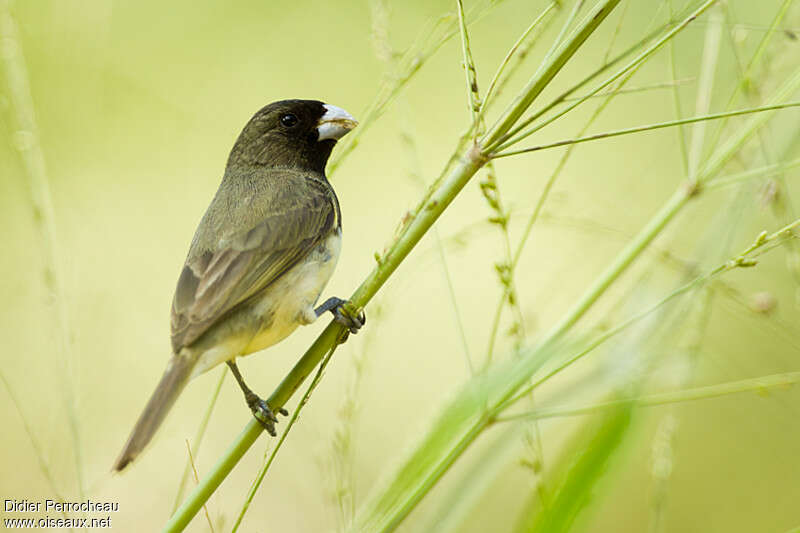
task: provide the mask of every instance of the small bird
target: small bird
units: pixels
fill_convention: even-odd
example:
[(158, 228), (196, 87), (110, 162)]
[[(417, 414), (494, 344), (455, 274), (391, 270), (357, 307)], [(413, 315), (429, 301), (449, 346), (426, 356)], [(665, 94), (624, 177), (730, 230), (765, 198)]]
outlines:
[(285, 100), (266, 105), (250, 119), (236, 141), (228, 159), (222, 182), (196, 231), (177, 284), (171, 311), (171, 338), (173, 354), (162, 377), (114, 465), (113, 471), (122, 471), (147, 445), (189, 380), (225, 361), (243, 391), (248, 407), (273, 437), (277, 418), (266, 403), (246, 385), (235, 359), (278, 343), (301, 325), (309, 324), (328, 311), (353, 334), (365, 323), (364, 311), (350, 312), (345, 300), (333, 297), (314, 307), (334, 269), (342, 244), (341, 214), (338, 200), (325, 175), (325, 166), (336, 141), (358, 125), (351, 115), (341, 108), (312, 100)]

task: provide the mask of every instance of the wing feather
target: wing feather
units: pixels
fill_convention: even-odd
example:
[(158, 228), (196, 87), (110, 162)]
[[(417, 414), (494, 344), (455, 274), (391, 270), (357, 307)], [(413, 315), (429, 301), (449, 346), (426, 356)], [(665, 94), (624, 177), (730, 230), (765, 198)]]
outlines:
[[(172, 345), (175, 353), (194, 342), (219, 320), (240, 304), (262, 291), (306, 255), (338, 225), (338, 206), (329, 185), (322, 180), (306, 177), (289, 187), (282, 187), (278, 195), (272, 194), (274, 207), (264, 210), (264, 214), (243, 228), (225, 235), (209, 246), (196, 236), (178, 281), (171, 312)], [(204, 219), (198, 229), (198, 235), (204, 225), (214, 224)], [(249, 209), (252, 202), (243, 202), (241, 209)], [(225, 201), (217, 196), (214, 201)]]

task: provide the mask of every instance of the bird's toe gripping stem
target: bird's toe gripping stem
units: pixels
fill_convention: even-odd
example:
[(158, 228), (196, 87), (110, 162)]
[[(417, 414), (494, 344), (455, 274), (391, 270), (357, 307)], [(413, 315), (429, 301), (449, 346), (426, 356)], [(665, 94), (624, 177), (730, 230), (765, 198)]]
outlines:
[[(279, 421), (276, 415), (272, 410), (267, 403), (256, 394), (251, 392), (250, 394), (246, 394), (246, 401), (254, 416), (261, 424), (268, 433), (273, 437), (277, 435), (275, 424)], [(276, 412), (284, 416), (288, 415), (288, 410), (281, 408)]]
[(329, 310), (333, 315), (335, 320), (346, 328), (346, 333), (342, 341), (346, 340), (347, 333), (351, 333), (355, 334), (366, 324), (366, 317), (363, 308), (357, 308), (349, 301), (341, 299), (336, 297), (332, 297), (327, 300), (314, 311), (319, 316)]

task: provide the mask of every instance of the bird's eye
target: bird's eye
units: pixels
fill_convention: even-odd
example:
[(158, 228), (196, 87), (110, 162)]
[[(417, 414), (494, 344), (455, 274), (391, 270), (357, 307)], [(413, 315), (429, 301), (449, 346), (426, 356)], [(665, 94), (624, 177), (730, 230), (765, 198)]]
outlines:
[(280, 121), (283, 126), (287, 127), (291, 127), (295, 126), (298, 122), (298, 118), (293, 114), (285, 114), (280, 117)]

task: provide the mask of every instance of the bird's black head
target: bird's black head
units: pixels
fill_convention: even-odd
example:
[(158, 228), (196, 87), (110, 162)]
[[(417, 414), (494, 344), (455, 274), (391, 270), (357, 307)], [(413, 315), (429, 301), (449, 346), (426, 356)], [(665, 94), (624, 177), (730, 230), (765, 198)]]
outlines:
[(324, 167), (336, 141), (357, 125), (356, 121), (343, 109), (314, 100), (285, 100), (272, 103), (259, 110), (249, 121), (238, 138), (230, 154), (228, 165), (247, 165), (296, 168), (324, 173)]

